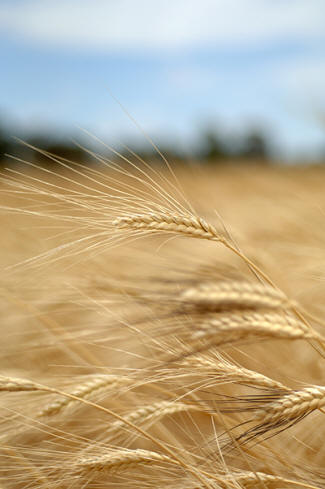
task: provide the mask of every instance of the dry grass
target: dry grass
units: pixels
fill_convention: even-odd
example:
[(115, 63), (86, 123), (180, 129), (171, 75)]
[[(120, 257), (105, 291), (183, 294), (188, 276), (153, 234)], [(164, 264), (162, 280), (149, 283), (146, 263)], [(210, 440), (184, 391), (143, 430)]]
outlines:
[(150, 167), (138, 160), (136, 164), (124, 158), (121, 165), (92, 153), (99, 165), (87, 168), (49, 156), (63, 167), (54, 174), (49, 170), (32, 169), (24, 175), (10, 171), (2, 181), (3, 272), (1, 282), (2, 334), (0, 392), (0, 484), (4, 489), (164, 488), (168, 489), (319, 488), (325, 487), (324, 413), (325, 391), (323, 375), (325, 310), (323, 304), (325, 268), (322, 169), (260, 169), (180, 170), (177, 177), (168, 171)]

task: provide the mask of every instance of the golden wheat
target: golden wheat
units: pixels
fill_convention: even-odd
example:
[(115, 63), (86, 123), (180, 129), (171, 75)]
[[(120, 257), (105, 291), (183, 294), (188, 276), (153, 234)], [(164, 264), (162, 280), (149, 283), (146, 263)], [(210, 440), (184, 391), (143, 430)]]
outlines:
[[(280, 382), (277, 381), (255, 371), (231, 363), (225, 359), (220, 359), (220, 355), (210, 356), (210, 357), (199, 355), (201, 356), (192, 356), (183, 360), (180, 365), (187, 367), (188, 375), (193, 376), (193, 372), (201, 376), (206, 381), (210, 379), (220, 385), (222, 383), (241, 383), (272, 390), (281, 390), (285, 391), (290, 390)], [(174, 374), (177, 379), (177, 373)]]
[(286, 422), (290, 422), (290, 420), (297, 419), (310, 413), (315, 410), (322, 408), (325, 404), (325, 387), (321, 386), (309, 386), (301, 390), (286, 394), (282, 397), (256, 412), (256, 419), (263, 419), (263, 422), (267, 424), (271, 424), (279, 422), (279, 420), (283, 420)]
[(220, 345), (237, 341), (245, 338), (248, 340), (255, 337), (261, 337), (293, 339), (314, 338), (318, 336), (306, 330), (305, 325), (294, 316), (290, 314), (286, 314), (266, 312), (262, 313), (254, 312), (248, 312), (238, 312), (209, 317), (198, 322), (196, 329), (190, 336), (194, 339), (203, 339), (211, 337), (215, 337), (215, 345)]
[(49, 416), (60, 413), (63, 409), (80, 404), (79, 399), (81, 398), (88, 399), (104, 390), (114, 390), (131, 384), (132, 380), (128, 378), (120, 376), (104, 375), (94, 375), (89, 377), (86, 382), (78, 386), (70, 392), (75, 398), (61, 398), (51, 403), (40, 411), (39, 416)]
[(93, 470), (100, 471), (104, 471), (110, 473), (115, 473), (124, 470), (131, 469), (135, 466), (139, 466), (140, 470), (142, 466), (150, 464), (160, 463), (162, 462), (172, 464), (177, 464), (169, 457), (156, 452), (138, 449), (134, 450), (121, 449), (106, 455), (104, 454), (98, 457), (94, 457), (84, 458), (76, 462), (76, 470), (87, 471)]
[(168, 213), (157, 214), (153, 213), (134, 215), (127, 217), (120, 217), (113, 221), (113, 225), (117, 228), (129, 228), (137, 230), (141, 230), (142, 229), (153, 232), (164, 232), (176, 234), (183, 234), (189, 236), (216, 241), (224, 241), (224, 237), (217, 231), (215, 227), (208, 223), (202, 217), (187, 215), (181, 215), (174, 213)]
[(290, 302), (282, 292), (266, 284), (241, 281), (229, 281), (199, 284), (197, 287), (190, 288), (181, 293), (179, 300), (186, 305), (206, 310), (217, 311), (221, 309), (237, 309), (242, 308), (247, 309), (251, 308), (255, 309), (262, 308), (276, 309), (290, 306)]
[[(288, 488), (294, 486), (319, 489), (325, 486), (323, 441), (325, 434), (323, 419), (325, 388), (319, 385), (323, 366), (322, 306), (324, 263), (322, 220), (306, 212), (307, 191), (297, 180), (283, 185), (276, 171), (271, 177), (281, 198), (267, 202), (265, 177), (241, 175), (247, 187), (231, 173), (217, 177), (225, 180), (238, 234), (235, 239), (221, 221), (211, 218), (213, 207), (219, 205), (212, 179), (201, 177), (205, 190), (196, 214), (178, 187), (176, 179), (138, 160), (136, 165), (123, 156), (122, 165), (92, 153), (100, 167), (81, 168), (79, 164), (53, 158), (65, 170), (55, 176), (49, 168), (23, 177), (14, 172), (4, 185), (8, 185), (4, 210), (11, 214), (6, 223), (9, 230), (16, 209), (17, 228), (26, 226), (26, 219), (40, 219), (40, 240), (50, 222), (57, 236), (48, 250), (35, 250), (34, 232), (29, 231), (19, 242), (32, 248), (15, 255), (13, 242), (8, 241), (9, 263), (23, 262), (23, 267), (7, 274), (3, 289), (14, 290), (17, 300), (9, 315), (9, 292), (1, 295), (3, 313), (7, 326), (1, 358), (0, 481), (5, 489), (129, 488), (190, 489)], [(305, 196), (295, 210), (283, 212), (289, 187)], [(250, 203), (252, 189), (261, 195), (257, 205), (271, 216), (267, 223), (252, 221), (257, 202)], [(184, 237), (180, 240), (164, 240), (164, 248), (157, 247), (157, 240), (136, 242), (140, 238), (158, 234)], [(189, 190), (198, 196), (198, 184), (183, 174)], [(50, 271), (41, 279), (39, 255)], [(48, 328), (42, 328), (43, 323), (55, 325), (55, 339)], [(238, 247), (238, 235), (249, 256)], [(311, 324), (300, 313), (305, 308)], [(17, 310), (23, 300), (29, 307)], [(323, 200), (321, 188), (315, 198)], [(80, 257), (88, 256), (89, 266)]]

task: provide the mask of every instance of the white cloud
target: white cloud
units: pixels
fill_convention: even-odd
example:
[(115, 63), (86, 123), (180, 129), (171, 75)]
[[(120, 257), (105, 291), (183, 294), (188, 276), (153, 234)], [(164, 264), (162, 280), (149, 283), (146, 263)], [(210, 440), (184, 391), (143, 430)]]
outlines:
[(18, 2), (2, 3), (0, 10), (0, 26), (6, 33), (31, 41), (69, 48), (112, 51), (121, 50), (171, 50), (202, 45), (232, 46), (244, 44), (288, 40), (305, 40), (325, 37), (324, 21), (325, 15), (325, 2), (320, 0), (157, 0), (22, 0)]
[(286, 104), (292, 107), (294, 106), (305, 114), (309, 112), (315, 115), (325, 113), (325, 94), (324, 90), (325, 76), (325, 56), (319, 57), (310, 55), (308, 56), (293, 57), (283, 62), (275, 62), (266, 72), (266, 76), (272, 79), (273, 86), (281, 95)]
[(307, 99), (315, 94), (321, 98), (324, 104), (325, 102), (325, 94), (324, 90), (325, 76), (325, 56), (321, 59), (310, 57), (306, 58), (301, 58), (298, 60), (292, 60), (283, 67), (281, 71), (284, 84), (287, 86), (289, 92), (293, 93), (306, 100)]

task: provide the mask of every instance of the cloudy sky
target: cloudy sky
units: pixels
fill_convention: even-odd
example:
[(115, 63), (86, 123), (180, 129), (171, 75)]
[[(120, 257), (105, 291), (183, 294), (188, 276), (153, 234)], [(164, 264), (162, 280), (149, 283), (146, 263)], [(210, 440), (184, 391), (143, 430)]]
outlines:
[(49, 130), (64, 134), (81, 126), (105, 139), (135, 137), (138, 129), (109, 93), (114, 95), (150, 136), (157, 139), (171, 138), (189, 145), (203, 124), (215, 123), (226, 132), (241, 131), (260, 125), (272, 133), (284, 155), (312, 154), (325, 145), (325, 126), (321, 126), (325, 111), (325, 0), (0, 0), (0, 120), (9, 120), (13, 131)]

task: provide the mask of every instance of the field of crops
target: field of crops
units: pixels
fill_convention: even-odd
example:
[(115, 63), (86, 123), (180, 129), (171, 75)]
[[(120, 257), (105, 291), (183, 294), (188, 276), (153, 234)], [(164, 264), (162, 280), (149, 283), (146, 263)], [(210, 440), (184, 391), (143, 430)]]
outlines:
[(240, 165), (180, 168), (173, 172), (163, 166), (151, 168), (140, 162), (136, 168), (123, 162), (112, 167), (64, 168), (3, 173), (1, 188), (1, 337), (0, 362), (1, 458), (0, 487), (5, 489), (154, 488), (177, 489), (211, 489), (325, 487), (325, 382), (324, 378), (325, 324), (325, 168)]

